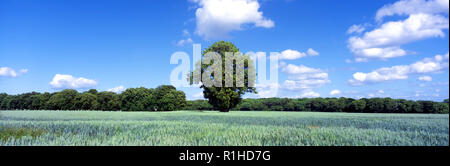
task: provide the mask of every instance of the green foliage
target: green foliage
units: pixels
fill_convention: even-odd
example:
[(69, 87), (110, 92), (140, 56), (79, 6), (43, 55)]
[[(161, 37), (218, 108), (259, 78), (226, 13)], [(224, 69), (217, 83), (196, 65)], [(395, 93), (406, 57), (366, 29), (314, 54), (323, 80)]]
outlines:
[(48, 108), (52, 110), (73, 110), (77, 109), (74, 107), (75, 98), (78, 96), (78, 92), (75, 90), (69, 89), (67, 89), (60, 92), (57, 92), (51, 96), (48, 102)]
[(188, 101), (187, 100), (186, 105), (183, 109), (188, 110), (212, 110), (214, 109), (212, 105), (207, 102), (209, 101), (203, 100), (196, 100), (192, 101)]
[[(237, 47), (230, 42), (220, 41), (216, 42), (208, 48), (203, 51), (203, 59), (208, 58), (214, 59), (211, 57), (209, 57), (211, 52), (218, 53), (221, 57), (221, 73), (211, 73), (211, 81), (220, 83), (219, 77), (222, 79), (221, 86), (215, 86), (207, 87), (205, 81), (203, 80), (194, 83), (203, 83), (200, 87), (204, 90), (203, 92), (204, 96), (213, 107), (218, 110), (222, 112), (227, 112), (231, 109), (235, 107), (240, 103), (242, 99), (242, 95), (248, 92), (251, 93), (256, 93), (256, 89), (248, 85), (253, 85), (255, 80), (248, 76), (255, 74), (249, 72), (251, 71), (255, 72), (254, 68), (253, 63), (248, 55), (242, 55)], [(244, 87), (236, 87), (237, 79), (237, 62), (242, 61), (244, 62)], [(207, 72), (214, 71), (213, 60), (210, 64), (201, 64), (199, 69), (195, 70), (199, 70), (204, 76)], [(228, 87), (225, 83), (226, 73), (227, 75), (226, 69), (228, 68), (232, 69), (232, 73), (233, 85)], [(233, 54), (235, 61), (227, 65), (225, 56), (227, 52), (232, 53), (239, 53), (240, 55)], [(191, 83), (193, 83), (194, 75), (195, 74), (191, 74)], [(198, 64), (202, 62), (197, 62)], [(195, 71), (192, 73), (196, 73)], [(230, 65), (232, 66), (225, 66)]]
[(176, 88), (170, 85), (164, 85), (157, 87), (155, 91), (155, 95), (157, 103), (156, 102), (157, 107), (161, 110), (170, 111), (176, 110), (182, 108), (186, 106), (186, 102), (185, 97), (186, 99), (185, 93), (182, 91), (177, 91)]
[(368, 100), (366, 104), (366, 112), (377, 113), (382, 113), (384, 110), (384, 100), (381, 98), (373, 98), (369, 100)]
[(178, 110), (186, 106), (186, 101), (184, 92), (176, 90), (173, 86), (164, 85), (154, 89), (148, 89), (143, 87), (139, 88), (130, 88), (121, 94), (117, 94), (112, 92), (99, 92), (95, 89), (91, 89), (83, 93), (79, 93), (75, 90), (68, 89), (53, 93), (39, 93), (35, 92), (16, 95), (8, 95), (4, 93), (0, 94), (0, 110), (92, 110), (115, 111), (121, 110), (126, 111), (153, 111), (157, 110), (164, 111), (171, 111)]
[[(213, 110), (218, 109), (205, 100), (186, 101), (184, 92), (178, 90), (174, 87), (169, 85), (163, 85), (154, 89), (140, 88), (129, 88), (121, 94), (117, 94), (112, 92), (99, 92), (93, 89), (82, 93), (72, 90), (65, 90), (53, 93), (40, 93), (34, 92), (15, 95), (9, 95), (5, 93), (0, 93), (0, 110), (81, 110), (126, 111), (160, 111), (189, 110)], [(415, 101), (402, 99), (382, 98), (374, 98), (368, 99), (364, 98), (357, 100), (350, 98), (302, 98), (298, 99), (280, 98), (244, 99), (231, 110), (240, 111), (291, 111), (314, 112), (344, 112), (367, 113), (422, 113), (445, 114), (449, 114), (449, 106), (448, 99), (441, 102), (427, 101)]]
[(449, 112), (449, 104), (447, 103), (435, 103), (437, 104), (436, 109), (437, 109), (436, 112), (439, 113), (443, 113), (448, 114)]
[(74, 102), (74, 109), (89, 110), (98, 110), (99, 104), (97, 100), (96, 92), (95, 94), (88, 92), (84, 92), (86, 93), (79, 94), (75, 97)]
[(111, 92), (101, 92), (97, 94), (97, 101), (99, 105), (98, 111), (99, 110), (107, 111), (116, 110), (120, 110), (121, 108), (121, 101), (120, 96), (115, 93)]
[(6, 135), (6, 139), (0, 139), (0, 146), (104, 146), (227, 146), (449, 146), (449, 116), (445, 114), (382, 114), (295, 112), (259, 112), (251, 111), (241, 112), (233, 111), (226, 114), (210, 111), (201, 112), (195, 111), (161, 112), (111, 112), (89, 111), (2, 111), (4, 117), (0, 121), (0, 125), (4, 129), (8, 129), (7, 134), (0, 129), (0, 135)]
[[(318, 112), (344, 112), (367, 113), (448, 113), (448, 104), (444, 102), (422, 101), (414, 101), (401, 99), (383, 98), (374, 98), (368, 99), (364, 98), (357, 100), (350, 98), (313, 98), (315, 99), (306, 98), (296, 99), (280, 98), (244, 99), (234, 110), (241, 111), (295, 111)], [(185, 110), (211, 110), (213, 106), (209, 104), (204, 100), (197, 100), (195, 101), (188, 101)]]
[(26, 136), (31, 136), (32, 138), (36, 138), (44, 134), (46, 131), (41, 129), (25, 128), (3, 128), (1, 125), (0, 128), (0, 141), (6, 142), (13, 139), (18, 140)]
[(364, 100), (357, 100), (353, 101), (350, 105), (350, 110), (352, 110), (352, 112), (363, 112), (365, 110), (366, 106), (366, 101)]
[(121, 94), (122, 108), (123, 111), (152, 111), (155, 109), (156, 105), (154, 97), (154, 91), (153, 89), (149, 89), (142, 87), (138, 88), (129, 88), (127, 89)]

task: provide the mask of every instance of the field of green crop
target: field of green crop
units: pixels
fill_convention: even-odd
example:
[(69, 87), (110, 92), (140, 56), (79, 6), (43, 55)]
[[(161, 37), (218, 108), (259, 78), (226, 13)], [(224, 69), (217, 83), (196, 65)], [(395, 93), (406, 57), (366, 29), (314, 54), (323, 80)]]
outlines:
[(143, 145), (151, 146), (156, 145), (171, 145), (180, 146), (184, 145), (241, 146), (245, 145), (266, 146), (314, 146), (318, 145), (327, 146), (334, 146), (353, 145), (357, 146), (376, 145), (399, 145), (414, 146), (418, 145), (433, 146), (449, 146), (449, 114), (367, 114), (333, 113), (287, 112), (232, 112), (228, 113), (189, 111), (163, 112), (115, 112), (75, 111), (1, 111), (0, 128), (0, 146), (21, 145)]

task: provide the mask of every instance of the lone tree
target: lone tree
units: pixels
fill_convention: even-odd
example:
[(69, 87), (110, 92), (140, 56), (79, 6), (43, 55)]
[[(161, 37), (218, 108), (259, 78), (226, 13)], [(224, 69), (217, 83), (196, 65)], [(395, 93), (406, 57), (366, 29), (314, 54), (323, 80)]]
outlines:
[(230, 42), (220, 41), (215, 43), (203, 51), (201, 62), (197, 62), (195, 70), (189, 76), (191, 84), (200, 84), (203, 91), (204, 96), (213, 107), (221, 112), (230, 112), (228, 111), (240, 103), (244, 94), (248, 92), (251, 93), (257, 93), (254, 87), (255, 81), (255, 68), (252, 60), (249, 55), (245, 55), (241, 54), (238, 48)]

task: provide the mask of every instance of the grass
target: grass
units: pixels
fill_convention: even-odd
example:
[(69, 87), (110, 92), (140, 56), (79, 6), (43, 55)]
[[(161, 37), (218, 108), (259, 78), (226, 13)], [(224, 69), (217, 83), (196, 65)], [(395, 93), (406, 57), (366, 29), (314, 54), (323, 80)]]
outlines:
[(25, 128), (4, 128), (0, 126), (0, 141), (5, 142), (6, 142), (12, 139), (20, 139), (23, 137), (27, 136), (31, 136), (32, 138), (36, 138), (40, 136), (46, 132), (46, 131), (41, 129)]
[(335, 113), (289, 112), (232, 112), (228, 113), (188, 111), (166, 112), (119, 112), (75, 111), (1, 111), (2, 117), (0, 121), (0, 146), (34, 145), (137, 145), (158, 146), (162, 145), (181, 146), (185, 145), (216, 146), (242, 146), (246, 145), (263, 146), (343, 146), (347, 145), (356, 146), (376, 146), (380, 145), (395, 146), (449, 146), (449, 114), (369, 114)]

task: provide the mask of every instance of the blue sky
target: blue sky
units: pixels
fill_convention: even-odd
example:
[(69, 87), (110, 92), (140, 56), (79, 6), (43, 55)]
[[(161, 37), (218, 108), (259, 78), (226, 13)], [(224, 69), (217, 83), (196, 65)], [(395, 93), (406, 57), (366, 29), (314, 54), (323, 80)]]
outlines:
[[(259, 0), (234, 0), (230, 1), (214, 0), (179, 0), (175, 1), (153, 0), (39, 0), (1, 0), (0, 5), (0, 91), (12, 94), (34, 91), (43, 92), (55, 92), (67, 87), (83, 91), (90, 88), (119, 91), (124, 88), (144, 86), (150, 88), (163, 84), (170, 84), (170, 73), (177, 65), (170, 65), (170, 56), (177, 51), (184, 51), (192, 55), (192, 43), (199, 43), (204, 48), (219, 40), (231, 41), (242, 51), (281, 52), (283, 57), (280, 61), (278, 85), (259, 85), (258, 89), (261, 93), (257, 95), (246, 95), (246, 97), (272, 97), (271, 88), (278, 87), (278, 97), (377, 97), (403, 98), (417, 100), (442, 100), (449, 97), (449, 85), (448, 52), (449, 48), (448, 19), (448, 0), (373, 0), (369, 1), (353, 0)], [(188, 99), (200, 98), (201, 90), (197, 88), (180, 88), (187, 93)], [(317, 54), (309, 54), (307, 49), (314, 50)]]

